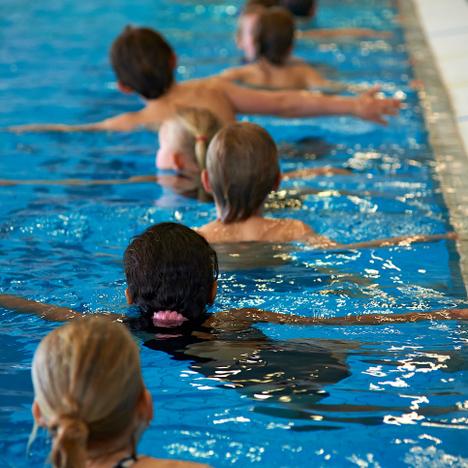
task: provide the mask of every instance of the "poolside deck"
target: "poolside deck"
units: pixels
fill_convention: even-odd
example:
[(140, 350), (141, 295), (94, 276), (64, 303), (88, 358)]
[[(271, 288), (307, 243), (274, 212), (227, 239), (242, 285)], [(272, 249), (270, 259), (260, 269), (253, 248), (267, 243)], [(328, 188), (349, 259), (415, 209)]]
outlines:
[(462, 0), (452, 0), (448, 2), (439, 2), (435, 0), (415, 0), (411, 2), (400, 0), (399, 5), (410, 54), (413, 61), (416, 78), (423, 81), (425, 89), (419, 93), (423, 105), (426, 122), (430, 132), (430, 139), (437, 163), (437, 172), (443, 192), (444, 198), (449, 209), (451, 221), (459, 236), (457, 244), (460, 257), (460, 265), (466, 288), (468, 291), (468, 55), (466, 51), (466, 43), (468, 39), (468, 3)]

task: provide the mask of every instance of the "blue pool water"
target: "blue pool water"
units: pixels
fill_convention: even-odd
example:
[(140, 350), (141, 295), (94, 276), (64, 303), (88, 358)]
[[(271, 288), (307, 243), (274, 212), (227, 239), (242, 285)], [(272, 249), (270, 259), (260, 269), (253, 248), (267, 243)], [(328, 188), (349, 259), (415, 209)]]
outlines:
[[(156, 456), (195, 460), (217, 466), (460, 466), (467, 463), (466, 430), (466, 327), (456, 322), (425, 323), (368, 327), (296, 327), (263, 324), (238, 335), (221, 334), (215, 342), (198, 344), (192, 359), (177, 359), (140, 338), (144, 378), (155, 400), (155, 420), (142, 439), (139, 451)], [(381, 83), (386, 94), (404, 93), (407, 105), (387, 128), (348, 118), (283, 119), (255, 117), (280, 143), (283, 170), (327, 164), (352, 169), (352, 175), (287, 181), (281, 193), (268, 202), (268, 212), (277, 217), (296, 217), (312, 225), (317, 231), (343, 243), (416, 233), (436, 234), (451, 230), (416, 92), (409, 85), (413, 75), (393, 1), (365, 0), (350, 2), (323, 0), (317, 24), (327, 27), (353, 25), (394, 31), (391, 40), (327, 43), (299, 42), (296, 53), (312, 63), (323, 63), (331, 78), (356, 83)], [(240, 2), (172, 0), (95, 2), (3, 0), (0, 6), (0, 105), (0, 126), (36, 122), (79, 122), (96, 120), (141, 106), (137, 97), (118, 94), (107, 58), (108, 46), (126, 23), (150, 25), (165, 33), (178, 53), (179, 79), (207, 76), (240, 61), (232, 39)], [(121, 256), (131, 237), (157, 221), (174, 220), (196, 227), (214, 218), (214, 206), (181, 196), (156, 184), (77, 187), (42, 185), (0, 186), (0, 292), (71, 307), (86, 313), (105, 311), (126, 312)], [(242, 245), (220, 248), (221, 270), (219, 294), (213, 311), (236, 307), (254, 307), (304, 315), (338, 316), (376, 312), (394, 313), (468, 306), (454, 243), (442, 241), (405, 247), (317, 252), (303, 245), (256, 246)], [(131, 134), (17, 134), (1, 132), (1, 179), (115, 179), (154, 172), (155, 136), (144, 131)], [(33, 397), (29, 364), (40, 338), (58, 325), (2, 309), (0, 324), (0, 459), (4, 467), (41, 466), (49, 447), (46, 436), (39, 437), (27, 456), (26, 445), (31, 426), (30, 406)]]

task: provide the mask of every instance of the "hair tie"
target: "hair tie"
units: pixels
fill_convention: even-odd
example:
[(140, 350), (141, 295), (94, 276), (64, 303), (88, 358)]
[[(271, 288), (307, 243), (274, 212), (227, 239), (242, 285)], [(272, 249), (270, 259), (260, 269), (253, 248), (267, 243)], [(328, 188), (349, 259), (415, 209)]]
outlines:
[(89, 431), (88, 427), (85, 421), (78, 417), (67, 415), (63, 415), (57, 417), (53, 419), (49, 427), (49, 431), (50, 431), (53, 437), (59, 436), (64, 437), (71, 439), (81, 439), (86, 440), (87, 436), (88, 438)]
[(195, 141), (197, 142), (201, 141), (206, 143), (208, 141), (208, 137), (205, 135), (199, 135), (195, 137)]
[(188, 319), (181, 314), (175, 311), (165, 310), (167, 311), (162, 311), (154, 312), (152, 318), (153, 325), (156, 327), (168, 328), (177, 327), (183, 324)]

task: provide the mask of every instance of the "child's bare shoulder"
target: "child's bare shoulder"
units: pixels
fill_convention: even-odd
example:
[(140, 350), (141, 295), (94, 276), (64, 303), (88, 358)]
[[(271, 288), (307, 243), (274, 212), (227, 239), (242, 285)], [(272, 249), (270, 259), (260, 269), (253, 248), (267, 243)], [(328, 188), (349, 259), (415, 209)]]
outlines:
[(302, 239), (314, 233), (314, 231), (306, 224), (299, 220), (291, 219), (287, 218), (285, 219), (277, 219), (271, 220), (272, 226), (271, 234), (277, 239), (273, 239), (280, 242), (288, 242)]

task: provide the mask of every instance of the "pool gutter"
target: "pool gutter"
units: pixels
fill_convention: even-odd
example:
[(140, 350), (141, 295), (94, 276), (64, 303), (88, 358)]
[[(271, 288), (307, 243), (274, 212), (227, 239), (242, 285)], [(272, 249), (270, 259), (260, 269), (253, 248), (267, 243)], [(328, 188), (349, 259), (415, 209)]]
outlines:
[(455, 113), (440, 74), (439, 63), (437, 63), (424, 32), (419, 14), (414, 0), (399, 0), (398, 4), (402, 23), (405, 33), (406, 42), (412, 62), (415, 78), (424, 84), (423, 90), (419, 92), (420, 99), (427, 127), (429, 131), (429, 140), (433, 150), (436, 163), (436, 173), (442, 189), (444, 199), (449, 211), (450, 222), (458, 234), (457, 247), (460, 257), (460, 266), (465, 288), (468, 292), (468, 158), (455, 117)]

